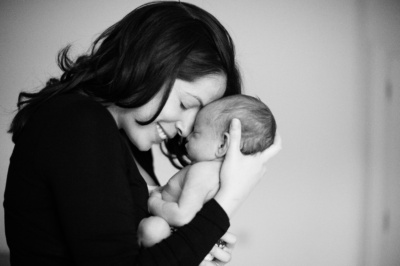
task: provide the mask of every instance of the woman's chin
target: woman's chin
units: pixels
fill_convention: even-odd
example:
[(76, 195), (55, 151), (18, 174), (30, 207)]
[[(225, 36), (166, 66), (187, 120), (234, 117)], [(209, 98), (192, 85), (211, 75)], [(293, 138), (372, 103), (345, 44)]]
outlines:
[(140, 151), (147, 151), (151, 149), (152, 145), (152, 143), (151, 142), (143, 141), (137, 141), (131, 140), (132, 144)]

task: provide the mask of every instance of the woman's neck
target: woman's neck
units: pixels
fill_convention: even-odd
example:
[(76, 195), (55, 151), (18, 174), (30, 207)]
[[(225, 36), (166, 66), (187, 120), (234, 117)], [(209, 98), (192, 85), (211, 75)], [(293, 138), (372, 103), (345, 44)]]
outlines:
[(145, 169), (140, 165), (134, 156), (133, 157), (133, 158), (141, 175), (147, 184), (147, 185), (151, 186), (155, 186), (157, 185), (153, 178), (149, 175)]

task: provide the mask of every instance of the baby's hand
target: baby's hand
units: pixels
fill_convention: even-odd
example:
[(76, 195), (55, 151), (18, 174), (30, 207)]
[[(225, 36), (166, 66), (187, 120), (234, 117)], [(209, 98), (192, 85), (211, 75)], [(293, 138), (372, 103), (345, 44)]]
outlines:
[(150, 192), (149, 198), (147, 204), (148, 202), (148, 209), (149, 213), (154, 214), (156, 207), (160, 201), (161, 199), (162, 201), (162, 197), (161, 190), (162, 192), (162, 187), (158, 187), (154, 189)]
[(161, 199), (162, 197), (161, 190), (162, 192), (162, 187), (158, 187), (156, 188), (150, 193), (150, 197), (156, 197)]

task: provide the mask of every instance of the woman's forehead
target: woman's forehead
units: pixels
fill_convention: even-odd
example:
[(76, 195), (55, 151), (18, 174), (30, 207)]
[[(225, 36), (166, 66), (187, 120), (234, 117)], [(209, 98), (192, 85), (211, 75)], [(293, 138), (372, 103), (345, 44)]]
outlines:
[(189, 82), (181, 80), (176, 81), (177, 88), (181, 94), (185, 94), (193, 97), (200, 102), (200, 104), (204, 106), (213, 101), (220, 98), (224, 95), (226, 88), (226, 79), (225, 75), (209, 75), (199, 78), (192, 82)]

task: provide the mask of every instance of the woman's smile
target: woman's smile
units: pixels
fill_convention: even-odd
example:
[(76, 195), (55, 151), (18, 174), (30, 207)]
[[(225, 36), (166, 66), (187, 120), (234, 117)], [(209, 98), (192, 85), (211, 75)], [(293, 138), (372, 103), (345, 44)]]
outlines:
[(167, 134), (166, 133), (162, 127), (158, 122), (156, 125), (156, 127), (158, 135), (162, 141), (168, 138)]

